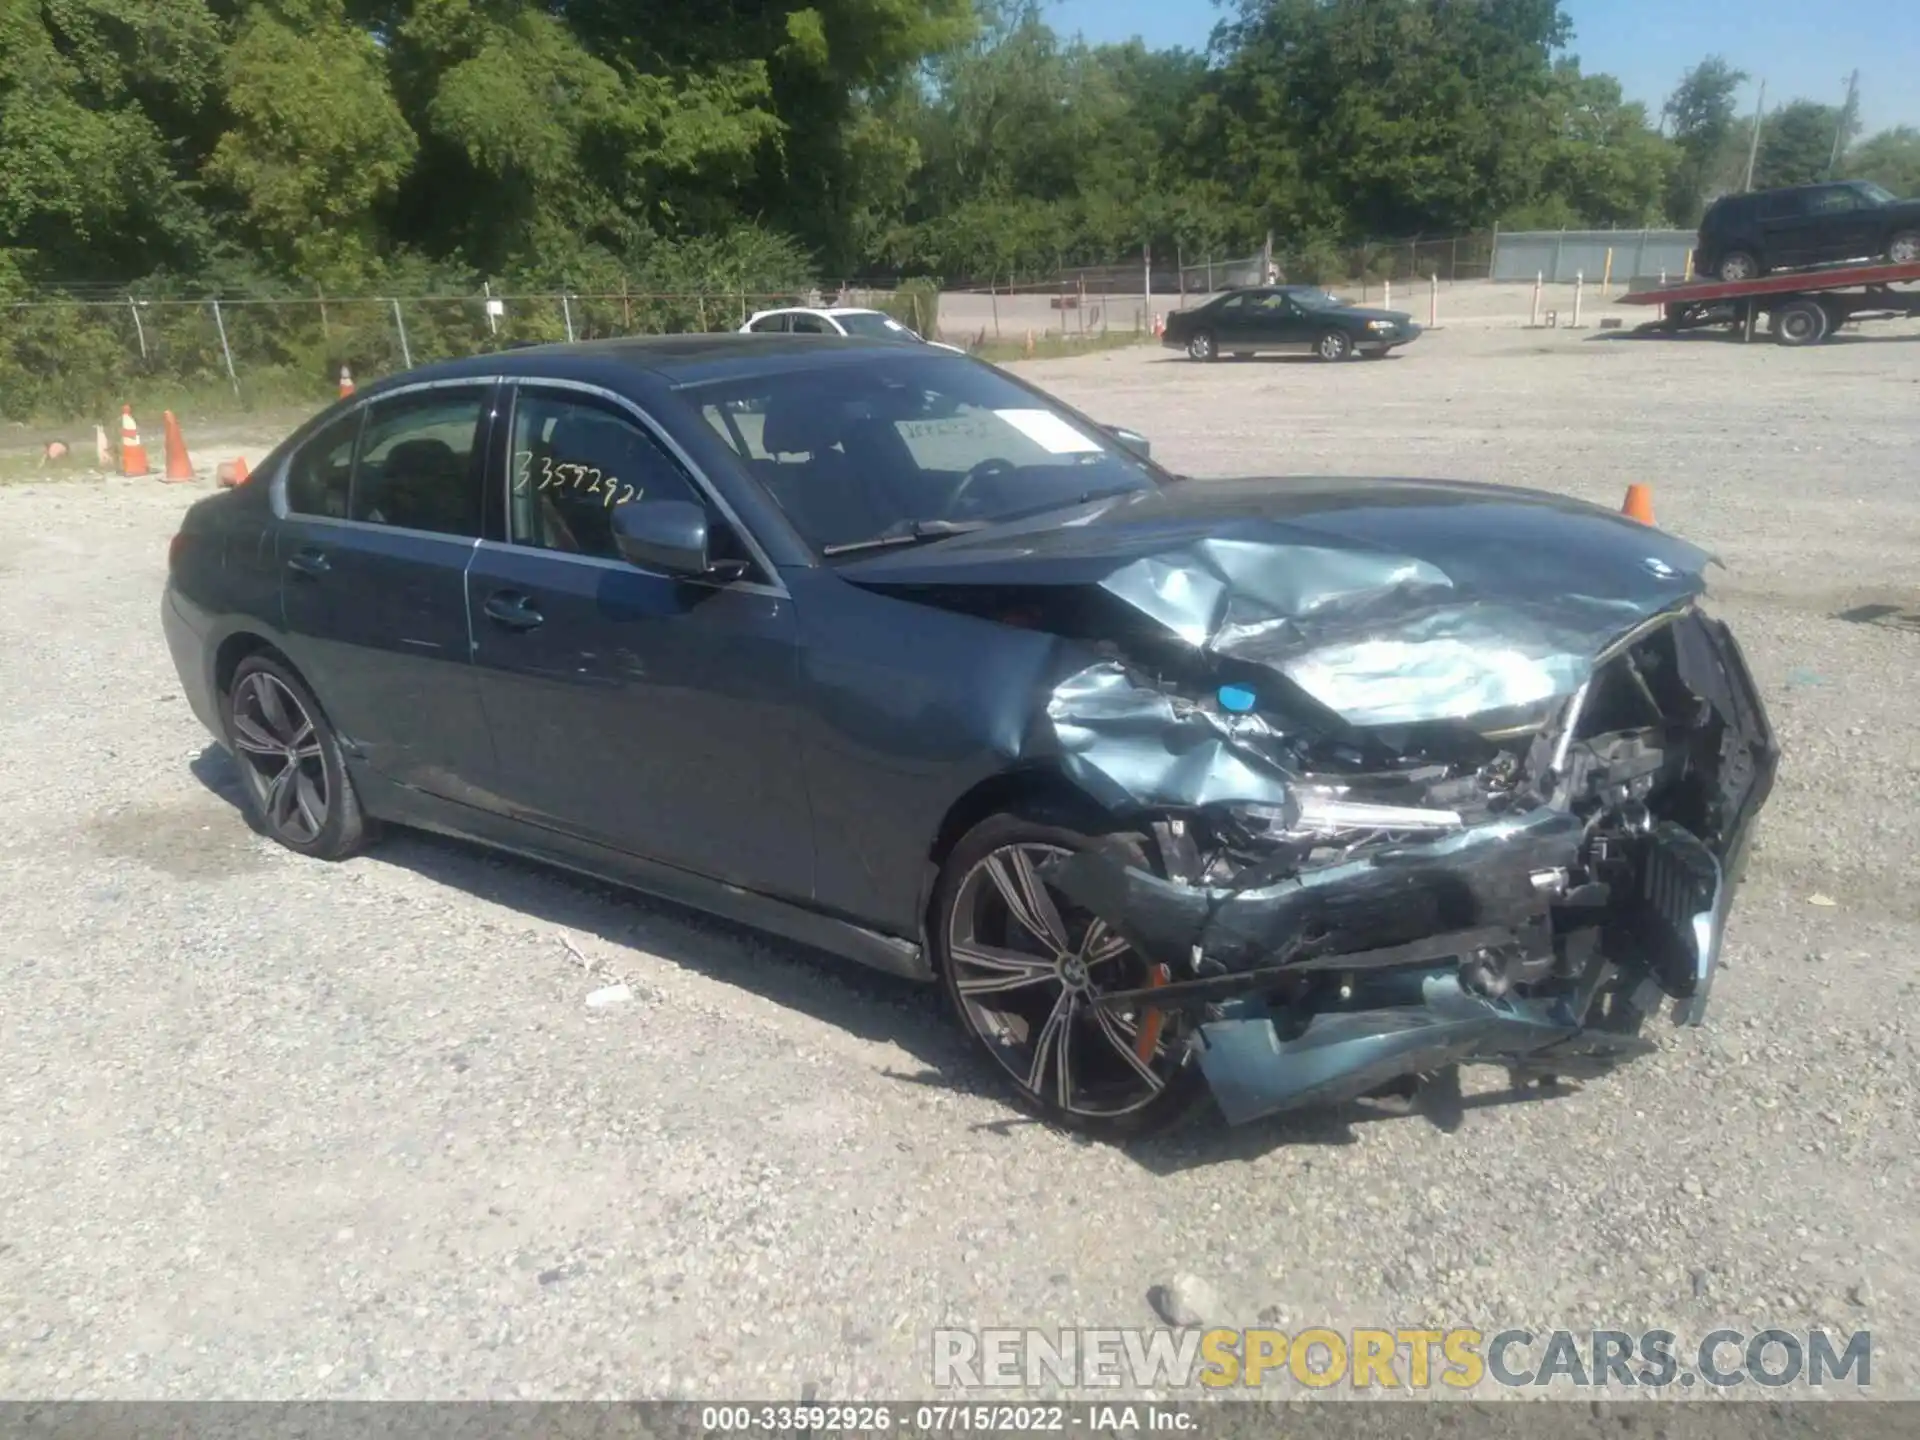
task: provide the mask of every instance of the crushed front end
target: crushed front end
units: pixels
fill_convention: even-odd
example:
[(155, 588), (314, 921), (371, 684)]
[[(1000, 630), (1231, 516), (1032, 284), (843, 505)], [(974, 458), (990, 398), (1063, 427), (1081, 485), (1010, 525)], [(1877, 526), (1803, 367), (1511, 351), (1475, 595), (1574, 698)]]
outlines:
[(1327, 674), (1310, 674), (1314, 650), (1296, 645), (1289, 665), (1247, 655), (1262, 639), (1208, 648), (1216, 689), (1208, 695), (1117, 658), (1083, 669), (1055, 690), (1049, 717), (1073, 778), (1118, 812), (1134, 811), (1156, 843), (1151, 871), (1123, 853), (1086, 852), (1060, 862), (1049, 880), (1154, 963), (1158, 985), (1102, 995), (1096, 1003), (1185, 1039), (1230, 1122), (1387, 1090), (1456, 1064), (1495, 1064), (1524, 1077), (1591, 1077), (1650, 1049), (1640, 1022), (1670, 1000), (1677, 1023), (1699, 1024), (1708, 1001), (1732, 894), (1778, 764), (1778, 747), (1747, 665), (1730, 631), (1685, 597), (1588, 649), (1527, 643), (1523, 666), (1480, 645), (1478, 663), (1446, 672), (1447, 703), (1419, 700), (1409, 651), (1384, 656), (1383, 685), (1369, 690), (1364, 657), (1348, 649)]

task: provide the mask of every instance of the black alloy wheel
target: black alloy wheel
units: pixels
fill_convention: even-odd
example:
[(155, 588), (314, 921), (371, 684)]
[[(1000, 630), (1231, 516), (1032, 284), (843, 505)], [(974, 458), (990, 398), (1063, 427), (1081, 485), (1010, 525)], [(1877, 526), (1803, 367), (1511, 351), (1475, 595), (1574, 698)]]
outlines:
[(246, 657), (236, 669), (225, 696), (226, 737), (241, 774), (249, 819), (260, 832), (301, 854), (328, 859), (344, 858), (360, 848), (370, 833), (335, 735), (310, 690), (290, 668), (263, 654)]
[[(1103, 838), (1053, 816), (994, 815), (963, 838), (944, 865), (935, 893), (933, 935), (944, 990), (968, 1034), (995, 1062), (1023, 1107), (1056, 1125), (1114, 1138), (1151, 1131), (1186, 1113), (1206, 1092), (1189, 1045), (1191, 1026), (1172, 1014), (1137, 1004), (1111, 1010), (1094, 1003), (1103, 995), (1148, 988), (1172, 979), (1167, 967), (1144, 958), (1102, 920), (1075, 905), (1046, 879), (1049, 866), (1072, 852), (1103, 846)], [(1142, 838), (1111, 836), (1104, 845), (1148, 869)]]

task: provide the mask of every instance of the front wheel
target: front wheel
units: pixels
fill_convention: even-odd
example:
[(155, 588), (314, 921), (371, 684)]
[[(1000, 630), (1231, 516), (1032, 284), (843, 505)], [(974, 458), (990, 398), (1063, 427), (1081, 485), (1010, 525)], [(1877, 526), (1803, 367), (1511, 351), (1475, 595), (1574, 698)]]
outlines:
[(1900, 232), (1891, 238), (1888, 248), (1888, 259), (1890, 263), (1904, 265), (1920, 263), (1920, 230)]
[(1189, 1048), (1190, 1028), (1179, 1016), (1139, 1004), (1110, 1010), (1097, 1004), (1099, 996), (1154, 987), (1172, 978), (1166, 968), (1137, 953), (1106, 922), (1075, 905), (1046, 878), (1049, 865), (1073, 853), (1098, 848), (1150, 870), (1143, 837), (1122, 832), (1102, 833), (1084, 820), (1037, 811), (992, 816), (964, 836), (943, 865), (929, 926), (944, 990), (965, 1031), (995, 1064), (1024, 1108), (1055, 1124), (1112, 1139), (1160, 1128), (1187, 1112), (1204, 1094), (1204, 1083)]
[(241, 771), (247, 817), (259, 832), (302, 855), (331, 860), (345, 858), (361, 848), (371, 832), (346, 768), (338, 740), (311, 690), (291, 668), (265, 655), (252, 655), (239, 662), (223, 700), (227, 743)]
[(1186, 349), (1188, 356), (1195, 361), (1208, 362), (1216, 359), (1217, 351), (1214, 337), (1211, 332), (1203, 330), (1195, 333), (1188, 342)]
[(1354, 350), (1353, 341), (1344, 331), (1330, 330), (1322, 334), (1316, 344), (1316, 354), (1320, 360), (1330, 362), (1344, 361), (1352, 356)]

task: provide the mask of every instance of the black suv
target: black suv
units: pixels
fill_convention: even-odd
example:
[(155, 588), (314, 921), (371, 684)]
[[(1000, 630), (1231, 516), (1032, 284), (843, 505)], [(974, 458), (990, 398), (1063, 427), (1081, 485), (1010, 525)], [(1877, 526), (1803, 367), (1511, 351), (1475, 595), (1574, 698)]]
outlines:
[(1694, 262), (1698, 273), (1730, 281), (1753, 279), (1771, 270), (1882, 258), (1897, 264), (1920, 263), (1920, 199), (1902, 200), (1873, 182), (1847, 181), (1759, 191), (1721, 197), (1708, 207), (1699, 230)]

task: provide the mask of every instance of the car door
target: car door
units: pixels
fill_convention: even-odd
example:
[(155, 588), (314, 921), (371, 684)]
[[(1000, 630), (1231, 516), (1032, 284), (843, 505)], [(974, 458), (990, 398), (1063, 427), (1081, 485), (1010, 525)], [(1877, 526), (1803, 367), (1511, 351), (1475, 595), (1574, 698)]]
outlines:
[(1317, 335), (1317, 328), (1312, 317), (1286, 292), (1273, 292), (1262, 304), (1263, 313), (1261, 323), (1267, 346), (1281, 351), (1304, 351), (1311, 348)]
[(1209, 322), (1216, 335), (1216, 353), (1229, 353), (1237, 349), (1250, 351), (1257, 342), (1251, 309), (1255, 295), (1251, 292), (1229, 295), (1223, 299), (1209, 317)]
[(484, 453), (497, 385), (488, 379), (433, 383), (378, 395), (324, 428), (289, 459), (276, 500), (276, 557), (282, 568), (281, 605), (286, 647), (344, 739), (376, 772), (398, 782), (449, 798), (469, 800), (492, 783), (493, 756), (469, 651), (464, 571), (482, 532)]
[(1817, 263), (1818, 246), (1815, 217), (1810, 213), (1808, 189), (1794, 189), (1765, 194), (1759, 199), (1758, 224), (1765, 263), (1769, 266), (1794, 266)]
[[(629, 402), (592, 386), (524, 381), (514, 389), (504, 472), (490, 482), (505, 488), (506, 539), (480, 543), (467, 578), (475, 660), (484, 710), (499, 755), (497, 795), (504, 808), (522, 819), (581, 839), (766, 893), (809, 900), (813, 883), (811, 820), (791, 711), (798, 663), (794, 608), (778, 578), (652, 422)], [(620, 557), (613, 538), (611, 510), (644, 499), (692, 499), (708, 508), (717, 558), (731, 552), (753, 565), (749, 578), (729, 584), (687, 581), (640, 569)]]
[(1879, 252), (1878, 218), (1868, 200), (1850, 185), (1838, 184), (1818, 187), (1810, 193), (1808, 204), (1810, 222), (1807, 264), (1830, 263), (1864, 259), (1875, 255)]

